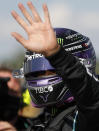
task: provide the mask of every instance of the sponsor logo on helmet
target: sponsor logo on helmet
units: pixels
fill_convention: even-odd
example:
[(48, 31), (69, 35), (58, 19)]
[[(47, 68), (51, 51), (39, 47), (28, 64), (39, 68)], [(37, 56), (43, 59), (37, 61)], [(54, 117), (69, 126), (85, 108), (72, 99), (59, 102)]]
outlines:
[(82, 45), (77, 45), (79, 46), (75, 46), (65, 49), (67, 51), (71, 51), (79, 49), (83, 48), (82, 47)]
[(77, 34), (70, 35), (64, 38), (69, 39), (73, 39), (75, 36), (77, 39), (78, 35), (81, 35), (79, 33), (75, 33)]
[(37, 92), (35, 93), (43, 93), (52, 92), (53, 90), (53, 88), (50, 84), (49, 86), (39, 87), (32, 88)]
[(25, 55), (25, 58), (27, 58), (27, 61), (30, 60), (42, 57), (45, 57), (41, 54), (33, 53), (33, 55)]
[(49, 94), (47, 94), (43, 96), (40, 95), (41, 99), (45, 102), (49, 101), (48, 100), (48, 98)]
[(84, 47), (88, 47), (91, 43), (90, 39), (88, 42), (83, 44)]
[(57, 40), (58, 44), (63, 45), (64, 41), (64, 39), (62, 38), (57, 38)]

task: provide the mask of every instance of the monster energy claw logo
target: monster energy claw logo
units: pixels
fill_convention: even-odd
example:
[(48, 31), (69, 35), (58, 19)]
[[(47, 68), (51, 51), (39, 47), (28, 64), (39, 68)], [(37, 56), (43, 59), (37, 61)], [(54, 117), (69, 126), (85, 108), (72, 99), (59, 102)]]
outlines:
[(58, 44), (63, 45), (64, 41), (64, 39), (62, 38), (57, 38), (57, 40)]

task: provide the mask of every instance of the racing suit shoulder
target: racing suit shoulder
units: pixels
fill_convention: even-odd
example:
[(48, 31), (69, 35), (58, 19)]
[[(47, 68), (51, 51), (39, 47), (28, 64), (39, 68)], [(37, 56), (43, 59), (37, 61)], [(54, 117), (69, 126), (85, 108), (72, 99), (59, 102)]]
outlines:
[(56, 73), (63, 78), (64, 81), (72, 93), (74, 97), (77, 104), (78, 110), (77, 124), (76, 129), (80, 131), (89, 131), (87, 130), (93, 131), (97, 129), (99, 130), (99, 125), (97, 121), (99, 120), (99, 81), (90, 73), (88, 71), (84, 66), (84, 65), (81, 64), (77, 58), (76, 58), (71, 54), (67, 52), (61, 47), (59, 51), (55, 54), (54, 55), (47, 58), (50, 62), (52, 66), (56, 69)]

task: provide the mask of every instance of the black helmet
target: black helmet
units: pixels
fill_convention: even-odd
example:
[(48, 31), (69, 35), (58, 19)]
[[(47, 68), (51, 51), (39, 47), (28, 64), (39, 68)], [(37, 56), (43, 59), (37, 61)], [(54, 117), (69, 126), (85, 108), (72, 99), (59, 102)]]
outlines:
[[(25, 56), (23, 72), (24, 72), (24, 76), (26, 80), (28, 89), (32, 100), (35, 106), (39, 107), (44, 106), (51, 104), (57, 103), (63, 101), (68, 102), (72, 102), (74, 99), (70, 91), (66, 85), (64, 83), (61, 77), (55, 73), (55, 69), (49, 62), (42, 54), (38, 54), (34, 52), (27, 51)], [(55, 31), (58, 44), (59, 44), (64, 47), (65, 50), (72, 53), (75, 57), (78, 57), (81, 62), (89, 69), (91, 73), (95, 73), (96, 61), (96, 57), (94, 49), (91, 42), (89, 38), (75, 31), (69, 29), (63, 28), (54, 28), (54, 32)], [(46, 72), (50, 72), (48, 73), (46, 75)]]

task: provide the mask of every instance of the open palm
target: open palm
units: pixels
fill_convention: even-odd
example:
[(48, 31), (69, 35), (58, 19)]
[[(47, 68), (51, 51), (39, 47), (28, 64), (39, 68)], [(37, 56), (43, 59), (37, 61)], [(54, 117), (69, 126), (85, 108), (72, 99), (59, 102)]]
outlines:
[(33, 2), (28, 2), (27, 4), (31, 11), (33, 15), (33, 19), (32, 17), (28, 12), (26, 9), (23, 5), (24, 4), (19, 3), (18, 6), (23, 14), (28, 21), (30, 23), (28, 24), (14, 11), (12, 11), (12, 15), (15, 19), (23, 28), (27, 33), (28, 37), (28, 40), (24, 39), (21, 35), (15, 32), (12, 33), (12, 36), (18, 41), (26, 48), (29, 50), (34, 51), (38, 53), (41, 53), (47, 56), (47, 55), (51, 55), (52, 54), (58, 49), (58, 45), (57, 43), (55, 34), (52, 27), (51, 26), (49, 15), (48, 9), (46, 5), (47, 4), (43, 4), (44, 15), (45, 21), (43, 22), (40, 17), (38, 13), (32, 3)]

